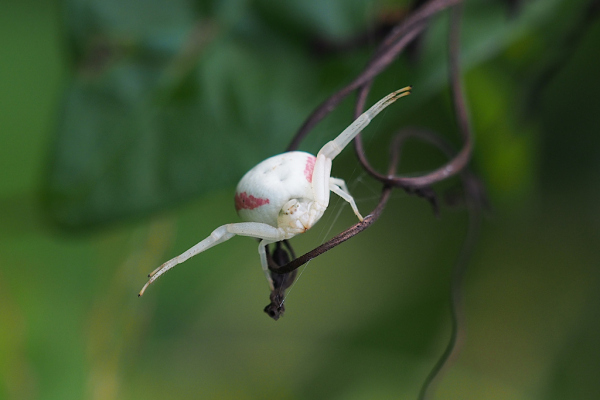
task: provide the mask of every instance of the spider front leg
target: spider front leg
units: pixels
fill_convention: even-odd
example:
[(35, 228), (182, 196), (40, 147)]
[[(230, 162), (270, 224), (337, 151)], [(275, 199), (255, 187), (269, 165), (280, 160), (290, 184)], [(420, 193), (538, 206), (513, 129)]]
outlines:
[(346, 201), (351, 205), (353, 211), (360, 221), (363, 221), (363, 217), (358, 210), (357, 206), (353, 198), (349, 192), (345, 182), (342, 179), (330, 177), (332, 160), (326, 157), (322, 154), (319, 154), (315, 163), (312, 178), (312, 186), (314, 199), (317, 205), (315, 212), (316, 218), (311, 219), (310, 226), (321, 217), (323, 213), (329, 204), (330, 192), (333, 192)]
[(331, 177), (329, 187), (331, 191), (349, 203), (353, 211), (362, 223), (364, 219), (360, 213), (353, 197), (350, 193), (344, 180), (337, 178)]
[(330, 190), (348, 202), (359, 219), (363, 222), (363, 218), (359, 212), (354, 200), (350, 194), (343, 180), (330, 177), (331, 171), (332, 161), (370, 122), (377, 115), (388, 106), (400, 98), (410, 94), (411, 86), (407, 86), (388, 95), (376, 103), (353, 122), (333, 140), (325, 144), (320, 150), (317, 155), (312, 176), (312, 185), (314, 198), (322, 210), (320, 216), (327, 207), (329, 203), (329, 196)]
[(206, 250), (231, 238), (236, 235), (252, 237), (262, 239), (258, 247), (262, 268), (272, 289), (273, 283), (268, 271), (268, 267), (265, 249), (265, 245), (289, 238), (282, 230), (274, 227), (267, 224), (255, 222), (244, 222), (224, 225), (214, 230), (210, 236), (178, 256), (166, 262), (149, 274), (149, 279), (140, 292), (138, 296), (142, 296), (147, 287), (162, 275), (170, 269), (196, 255)]
[(325, 144), (318, 153), (318, 155), (323, 155), (332, 160), (369, 124), (371, 120), (387, 107), (400, 98), (409, 95), (412, 88), (412, 86), (408, 86), (391, 93), (383, 98), (362, 114), (333, 140)]

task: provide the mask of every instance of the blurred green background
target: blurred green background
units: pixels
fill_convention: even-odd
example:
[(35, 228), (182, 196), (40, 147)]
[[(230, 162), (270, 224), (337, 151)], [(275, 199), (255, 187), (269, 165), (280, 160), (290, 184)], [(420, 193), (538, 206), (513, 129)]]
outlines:
[[(207, 236), (216, 226), (237, 221), (232, 199), (235, 183), (247, 169), (268, 156), (282, 151), (309, 111), (359, 72), (378, 42), (373, 38), (357, 49), (316, 55), (310, 46), (316, 38), (337, 43), (366, 30), (371, 23), (406, 10), (407, 1), (198, 1), (2, 0), (0, 11), (0, 399), (414, 399), (429, 369), (441, 354), (449, 335), (448, 281), (466, 231), (466, 211), (460, 207), (444, 207), (438, 220), (425, 201), (396, 192), (380, 220), (366, 232), (308, 264), (287, 297), (287, 314), (276, 323), (261, 311), (268, 302), (268, 290), (259, 266), (255, 240), (238, 237), (194, 258), (151, 286), (144, 297), (136, 298), (148, 272)], [(438, 387), (436, 399), (600, 399), (600, 272), (600, 78), (600, 24), (586, 1), (526, 1), (512, 17), (501, 1), (472, 0), (466, 10), (462, 40), (466, 90), (476, 138), (473, 168), (486, 182), (493, 210), (485, 220), (465, 285), (467, 339), (462, 352)], [(445, 17), (441, 17), (428, 30), (417, 62), (401, 58), (377, 80), (369, 102), (407, 84), (415, 84), (414, 94), (392, 106), (365, 131), (367, 152), (385, 166), (389, 137), (399, 126), (428, 126), (458, 144), (445, 78)], [(361, 210), (371, 210), (381, 188), (360, 170), (350, 149), (335, 160), (333, 174), (347, 180)], [(297, 252), (303, 253), (356, 222), (350, 209), (337, 201), (313, 230), (292, 240)], [(314, 152), (349, 123), (352, 104), (348, 99), (303, 142), (302, 150)], [(426, 171), (442, 162), (436, 151), (416, 144), (406, 149), (404, 171)], [(440, 186), (441, 194), (457, 181)]]

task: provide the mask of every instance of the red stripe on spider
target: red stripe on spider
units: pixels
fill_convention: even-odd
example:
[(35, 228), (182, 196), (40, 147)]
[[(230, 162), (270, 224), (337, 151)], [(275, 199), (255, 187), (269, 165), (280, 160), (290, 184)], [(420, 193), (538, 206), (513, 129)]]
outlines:
[(247, 195), (246, 191), (241, 193), (236, 193), (235, 198), (235, 206), (236, 210), (245, 209), (252, 210), (265, 204), (269, 204), (270, 202), (268, 198), (257, 198), (251, 195)]
[(309, 183), (312, 183), (312, 177), (316, 160), (316, 157), (312, 156), (309, 156), (306, 163), (305, 167), (304, 174), (306, 178)]

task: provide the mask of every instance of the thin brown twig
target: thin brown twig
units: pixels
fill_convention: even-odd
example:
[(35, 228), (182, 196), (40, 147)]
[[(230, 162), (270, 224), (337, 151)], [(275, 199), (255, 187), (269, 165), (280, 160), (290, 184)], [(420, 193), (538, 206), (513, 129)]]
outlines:
[[(387, 67), (425, 28), (430, 17), (453, 5), (458, 4), (462, 0), (432, 0), (424, 4), (408, 17), (394, 29), (390, 33), (382, 43), (361, 74), (349, 84), (332, 95), (319, 106), (315, 110), (306, 120), (288, 146), (287, 151), (291, 151), (297, 149), (300, 143), (312, 128), (328, 114), (347, 96), (354, 90), (360, 88), (357, 104), (357, 108), (364, 109), (364, 103), (373, 79)], [(379, 203), (375, 209), (361, 222), (348, 229), (322, 245), (285, 265), (278, 268), (269, 267), (274, 274), (283, 274), (291, 272), (312, 259), (347, 240), (365, 229), (378, 219), (386, 204), (391, 191), (389, 183), (385, 183)], [(432, 194), (427, 194), (434, 207), (434, 209), (438, 209), (435, 199)], [(397, 148), (399, 153), (401, 146), (398, 142), (397, 146), (393, 146), (392, 151)], [(389, 176), (393, 176), (395, 168), (390, 170)], [(396, 161), (392, 160), (391, 164), (395, 165)], [(423, 187), (423, 192), (429, 188)], [(405, 190), (409, 185), (404, 185)], [(395, 183), (394, 186), (402, 186)]]
[[(355, 140), (355, 146), (358, 157), (364, 168), (373, 176), (386, 185), (379, 204), (374, 211), (363, 220), (312, 251), (307, 253), (275, 271), (277, 273), (285, 273), (295, 269), (321, 254), (336, 246), (362, 231), (375, 222), (381, 213), (389, 197), (389, 186), (401, 187), (405, 189), (426, 189), (432, 184), (461, 172), (466, 166), (470, 158), (472, 146), (472, 137), (465, 105), (462, 95), (459, 68), (458, 40), (450, 40), (450, 78), (457, 121), (465, 143), (461, 151), (446, 164), (434, 171), (421, 177), (394, 177), (393, 172), (386, 175), (380, 174), (371, 166), (366, 157), (359, 134)], [(391, 37), (396, 38), (404, 47), (409, 41), (406, 37), (412, 38), (411, 34), (421, 30), (422, 19), (442, 10), (444, 6), (448, 6), (448, 2), (438, 1), (433, 1), (425, 4), (417, 13), (418, 17), (410, 17), (402, 24), (400, 28), (392, 32)], [(336, 105), (345, 95), (347, 89), (354, 86), (351, 84), (332, 96), (315, 111), (305, 123), (290, 146), (294, 146), (295, 141), (303, 138), (302, 133), (317, 121), (317, 117), (328, 112), (327, 104)], [(364, 108), (365, 101), (371, 86), (371, 80), (367, 80), (359, 89), (355, 111), (355, 117), (361, 114)], [(387, 56), (391, 51), (403, 47), (393, 44), (390, 38), (382, 45), (388, 49), (383, 51), (381, 56), (374, 56), (375, 60)], [(453, 24), (451, 36), (458, 38), (459, 24)], [(417, 25), (418, 29), (411, 30), (411, 25)], [(373, 61), (370, 66), (383, 64)], [(440, 141), (436, 141), (438, 147), (443, 148)], [(433, 140), (434, 135), (429, 135), (429, 139)], [(408, 36), (399, 36), (403, 32)], [(357, 78), (354, 82), (361, 80)], [(437, 8), (432, 7), (433, 3)], [(370, 71), (369, 67), (365, 70)]]

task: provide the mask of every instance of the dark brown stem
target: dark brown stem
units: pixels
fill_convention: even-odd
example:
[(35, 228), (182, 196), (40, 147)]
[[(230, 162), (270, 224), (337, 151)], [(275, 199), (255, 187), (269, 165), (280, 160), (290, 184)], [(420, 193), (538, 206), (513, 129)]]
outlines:
[[(414, 129), (406, 131), (396, 136), (392, 150), (392, 160), (387, 175), (380, 174), (372, 168), (367, 161), (362, 148), (360, 140), (356, 140), (359, 158), (369, 173), (385, 184), (378, 206), (361, 222), (356, 224), (315, 249), (293, 260), (289, 263), (271, 271), (277, 274), (283, 274), (293, 271), (309, 261), (342, 243), (366, 229), (378, 219), (386, 205), (390, 195), (392, 186), (397, 187), (410, 188), (427, 187), (431, 184), (463, 171), (470, 157), (472, 145), (472, 139), (466, 110), (463, 98), (459, 72), (459, 57), (458, 52), (459, 26), (458, 19), (451, 27), (449, 42), (450, 60), (450, 80), (457, 117), (457, 121), (465, 142), (461, 151), (454, 158), (451, 146), (438, 136), (428, 131)], [(411, 136), (416, 137), (429, 142), (440, 149), (450, 157), (453, 157), (446, 165), (422, 177), (410, 178), (395, 177), (396, 164), (399, 160), (404, 141)], [(370, 81), (366, 81), (359, 91), (355, 113), (360, 114), (364, 108), (364, 103), (370, 87)], [(333, 104), (341, 99), (341, 91), (328, 99)], [(325, 112), (327, 108), (322, 105), (313, 113), (312, 117)], [(304, 125), (309, 126), (314, 121), (310, 117)], [(425, 7), (431, 3), (440, 4), (444, 2), (429, 2)], [(296, 137), (302, 139), (301, 135)]]

